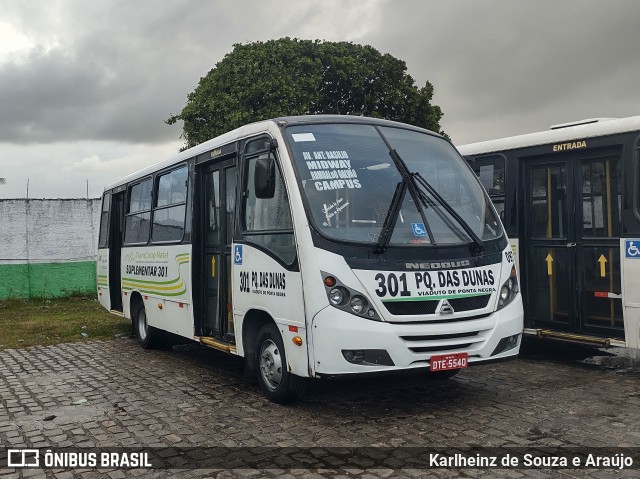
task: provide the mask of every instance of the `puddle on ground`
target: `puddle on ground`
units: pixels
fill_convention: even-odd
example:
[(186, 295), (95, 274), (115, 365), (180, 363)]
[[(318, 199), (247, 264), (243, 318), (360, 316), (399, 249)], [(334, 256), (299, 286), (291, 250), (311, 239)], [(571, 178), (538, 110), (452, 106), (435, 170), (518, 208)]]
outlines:
[(526, 337), (522, 344), (520, 355), (523, 359), (544, 360), (567, 363), (581, 364), (619, 372), (640, 372), (640, 351), (627, 348), (614, 347), (610, 348), (597, 348), (590, 346), (550, 340), (540, 340)]

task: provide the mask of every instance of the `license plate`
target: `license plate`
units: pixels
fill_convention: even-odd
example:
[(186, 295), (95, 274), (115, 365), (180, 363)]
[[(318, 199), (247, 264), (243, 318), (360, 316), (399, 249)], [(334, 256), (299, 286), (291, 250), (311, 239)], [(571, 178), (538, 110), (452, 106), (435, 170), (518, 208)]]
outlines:
[(467, 368), (468, 366), (468, 353), (457, 353), (453, 354), (431, 356), (430, 361), (430, 371), (438, 371)]

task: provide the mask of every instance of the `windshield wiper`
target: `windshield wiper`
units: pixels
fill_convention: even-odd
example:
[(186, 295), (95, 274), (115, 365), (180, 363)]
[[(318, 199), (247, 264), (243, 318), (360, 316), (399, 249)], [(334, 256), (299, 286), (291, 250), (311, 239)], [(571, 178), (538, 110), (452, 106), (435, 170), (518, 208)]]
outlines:
[(402, 177), (402, 180), (398, 183), (384, 221), (379, 239), (374, 248), (374, 253), (379, 254), (383, 253), (387, 248), (391, 239), (399, 214), (401, 206), (408, 190), (418, 210), (424, 225), (431, 244), (436, 244), (430, 227), (419, 201), (420, 193), (412, 174), (394, 149), (390, 149), (389, 153)]
[(381, 233), (374, 248), (374, 254), (382, 254), (386, 249), (390, 241), (391, 236), (395, 228), (400, 208), (405, 196), (407, 188), (407, 179), (403, 178), (397, 185), (391, 202), (381, 229)]
[[(386, 216), (379, 239), (374, 249), (374, 253), (379, 254), (384, 252), (387, 248), (394, 230), (401, 205), (408, 189), (419, 212), (431, 244), (436, 245), (430, 226), (423, 209), (428, 207), (430, 201), (425, 192), (429, 193), (456, 221), (473, 241), (479, 250), (484, 249), (482, 241), (472, 228), (438, 192), (418, 173), (413, 173), (409, 171), (407, 166), (395, 149), (390, 148), (389, 153), (402, 177), (397, 186)], [(437, 209), (432, 206), (435, 212)]]
[(441, 195), (433, 187), (420, 173), (412, 173), (411, 175), (418, 188), (422, 187), (427, 190), (448, 213), (454, 218), (469, 236), (480, 250), (485, 249), (481, 239), (473, 229)]

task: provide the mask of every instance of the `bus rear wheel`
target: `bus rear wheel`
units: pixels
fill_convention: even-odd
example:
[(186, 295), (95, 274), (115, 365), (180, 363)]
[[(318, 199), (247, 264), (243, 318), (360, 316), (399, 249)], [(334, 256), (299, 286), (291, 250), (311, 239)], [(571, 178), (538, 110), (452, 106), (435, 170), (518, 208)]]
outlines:
[(135, 331), (137, 336), (138, 342), (142, 348), (149, 349), (153, 347), (155, 337), (154, 329), (149, 326), (145, 308), (143, 303), (137, 309), (135, 316)]
[(282, 404), (301, 399), (306, 391), (307, 383), (305, 379), (294, 375), (288, 371), (285, 352), (282, 338), (275, 324), (267, 324), (261, 328), (257, 338), (256, 359), (256, 374), (259, 385), (267, 398), (274, 402)]

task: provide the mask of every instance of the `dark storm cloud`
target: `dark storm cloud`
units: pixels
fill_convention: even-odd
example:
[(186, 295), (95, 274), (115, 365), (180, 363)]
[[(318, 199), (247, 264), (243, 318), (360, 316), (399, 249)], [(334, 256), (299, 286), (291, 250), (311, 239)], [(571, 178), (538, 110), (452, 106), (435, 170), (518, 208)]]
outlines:
[[(27, 183), (31, 197), (84, 197), (87, 181), (91, 195), (96, 195), (106, 183), (175, 154), (180, 146), (180, 125), (166, 126), (164, 120), (181, 109), (200, 79), (237, 43), (284, 37), (356, 41), (374, 25), (377, 14), (375, 1), (347, 2), (332, 0), (309, 2), (178, 0), (157, 1), (71, 0), (53, 0), (49, 2), (20, 2), (0, 0), (0, 176), (7, 178), (7, 183), (0, 188), (1, 197), (24, 197)], [(25, 36), (33, 45), (26, 52)], [(13, 46), (6, 38), (17, 41)]]
[(420, 84), (429, 79), (435, 86), (435, 100), (444, 110), (443, 126), (457, 143), (537, 130), (553, 123), (595, 116), (627, 116), (639, 113), (640, 95), (636, 80), (640, 77), (640, 2), (633, 0), (602, 1), (588, 0), (543, 0), (425, 1), (421, 0), (353, 2), (166, 1), (112, 1), (0, 2), (0, 19), (42, 44), (19, 56), (0, 63), (0, 141), (19, 143), (89, 140), (109, 140), (131, 142), (159, 142), (178, 138), (180, 126), (169, 127), (162, 122), (171, 114), (179, 111), (200, 78), (237, 43), (286, 36), (366, 43), (407, 61), (409, 72)]
[(59, 39), (52, 48), (37, 46), (26, 54), (0, 64), (0, 141), (23, 143), (91, 139), (146, 142), (178, 137), (179, 131), (162, 123), (170, 114), (180, 110), (198, 81), (231, 47), (232, 43), (253, 40), (266, 33), (256, 25), (278, 25), (273, 12), (257, 3), (250, 17), (242, 14), (242, 5), (229, 2), (196, 2), (178, 1), (158, 3), (154, 2), (59, 2), (57, 10), (52, 7), (39, 12), (29, 11), (31, 1), (5, 9), (3, 19), (28, 36), (42, 39), (45, 30)]
[[(165, 76), (167, 71), (161, 64), (136, 61), (136, 53), (140, 51), (141, 33), (134, 28), (136, 22), (103, 13), (102, 23), (98, 13), (80, 10), (73, 16), (57, 19), (49, 12), (52, 27), (61, 28), (59, 45), (49, 49), (39, 46), (31, 50), (27, 55), (0, 65), (0, 102), (4, 111), (0, 121), (0, 140), (16, 142), (38, 142), (110, 138), (151, 140), (161, 135), (157, 126), (151, 128), (141, 115), (141, 110), (157, 114), (157, 102), (151, 100), (160, 95), (166, 100), (166, 95), (154, 80), (156, 75)], [(22, 23), (21, 18), (16, 20), (25, 34), (38, 34), (31, 25)], [(38, 25), (45, 20), (41, 17), (35, 16)], [(129, 29), (130, 35), (123, 35)], [(157, 57), (157, 50), (151, 54)], [(68, 15), (73, 12), (61, 12)]]
[(403, 2), (403, 9), (395, 8), (398, 2), (388, 2), (385, 24), (390, 27), (368, 37), (407, 61), (410, 71), (417, 80), (434, 82), (437, 102), (445, 112), (444, 126), (455, 139), (466, 142), (538, 130), (555, 123), (590, 117), (635, 115), (640, 113), (640, 90), (635, 85), (640, 77), (640, 27), (640, 2), (633, 0), (611, 2), (588, 0), (544, 0), (528, 1), (494, 0), (478, 2)]

